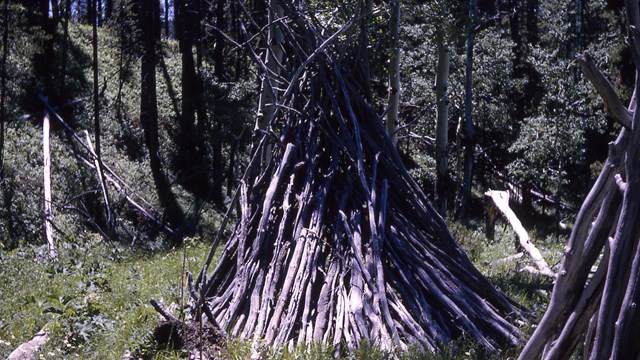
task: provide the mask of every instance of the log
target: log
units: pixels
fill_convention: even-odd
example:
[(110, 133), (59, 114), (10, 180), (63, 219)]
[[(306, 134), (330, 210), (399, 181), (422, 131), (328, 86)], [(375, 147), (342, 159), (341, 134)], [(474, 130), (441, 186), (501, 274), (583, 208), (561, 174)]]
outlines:
[(37, 355), (39, 351), (49, 340), (49, 332), (44, 328), (37, 332), (32, 339), (24, 343), (19, 346), (8, 356), (7, 360), (34, 360), (38, 358)]
[[(45, 96), (40, 95), (39, 98), (49, 113), (54, 115), (56, 119), (88, 153), (90, 154), (93, 161), (88, 160), (85, 156), (73, 150), (75, 156), (83, 163), (87, 166), (97, 170), (96, 162), (99, 161), (104, 173), (103, 181), (104, 180), (116, 188), (120, 194), (124, 196), (127, 202), (166, 233), (172, 236), (176, 236), (176, 231), (165, 224), (159, 219), (152, 214), (153, 209), (153, 205), (145, 199), (133, 189), (105, 163), (98, 159), (93, 150), (90, 142), (86, 144), (79, 136), (50, 105)], [(139, 199), (135, 201), (134, 197)], [(152, 210), (148, 210), (150, 207)]]
[(520, 246), (527, 252), (538, 269), (526, 268), (522, 271), (553, 277), (555, 278), (557, 275), (545, 260), (541, 253), (531, 240), (527, 232), (518, 218), (509, 205), (509, 195), (507, 191), (503, 191), (489, 190), (484, 194), (492, 200), (500, 211), (510, 224), (514, 230), (518, 239)]

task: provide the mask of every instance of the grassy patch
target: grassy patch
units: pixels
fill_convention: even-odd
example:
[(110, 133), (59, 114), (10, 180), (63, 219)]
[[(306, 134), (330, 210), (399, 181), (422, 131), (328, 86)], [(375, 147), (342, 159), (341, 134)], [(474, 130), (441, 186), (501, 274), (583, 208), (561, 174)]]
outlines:
[(128, 350), (149, 346), (148, 335), (159, 318), (148, 302), (151, 297), (157, 298), (178, 312), (181, 305), (181, 296), (187, 297), (180, 289), (183, 271), (183, 259), (186, 269), (198, 273), (208, 251), (208, 244), (192, 241), (183, 249), (151, 252), (135, 250), (112, 244), (99, 243), (76, 245), (67, 245), (61, 250), (59, 265), (52, 265), (44, 260), (44, 247), (23, 247), (2, 255), (0, 266), (3, 270), (0, 277), (0, 357), (5, 357), (21, 343), (28, 340), (45, 324), (53, 336), (43, 352), (49, 356), (78, 358), (107, 359), (121, 358)]
[[(148, 302), (151, 297), (161, 300), (178, 315), (188, 295), (181, 290), (183, 269), (198, 273), (210, 248), (207, 243), (189, 240), (184, 248), (145, 251), (121, 245), (104, 243), (94, 236), (88, 236), (82, 241), (67, 239), (60, 250), (60, 262), (55, 266), (46, 261), (46, 247), (22, 246), (0, 255), (0, 357), (5, 357), (19, 344), (28, 340), (46, 324), (52, 336), (43, 353), (48, 358), (116, 359), (131, 351), (155, 359), (181, 359), (185, 354), (178, 351), (157, 350), (150, 333), (160, 319)], [(550, 279), (524, 273), (519, 270), (530, 261), (525, 257), (504, 261), (505, 257), (517, 253), (513, 233), (508, 226), (497, 226), (495, 240), (487, 243), (481, 225), (464, 226), (450, 222), (450, 229), (476, 265), (495, 285), (534, 314), (533, 322), (544, 312), (553, 285)], [(472, 359), (495, 358), (496, 354), (486, 354), (470, 339), (461, 339), (452, 347), (443, 348), (438, 355), (422, 354), (416, 350), (388, 353), (365, 345), (354, 354), (338, 354), (345, 358), (370, 359)], [(333, 359), (336, 355), (332, 347), (314, 345), (305, 348), (273, 350), (265, 347), (261, 352), (265, 358), (280, 359)], [(543, 235), (531, 230), (533, 240), (551, 265), (560, 260), (564, 241), (557, 241), (554, 236)], [(237, 340), (230, 340), (220, 357), (231, 359), (246, 359), (251, 357), (251, 345)], [(519, 349), (508, 349), (500, 354), (501, 359), (516, 355)], [(528, 325), (522, 330), (529, 332), (533, 329)]]

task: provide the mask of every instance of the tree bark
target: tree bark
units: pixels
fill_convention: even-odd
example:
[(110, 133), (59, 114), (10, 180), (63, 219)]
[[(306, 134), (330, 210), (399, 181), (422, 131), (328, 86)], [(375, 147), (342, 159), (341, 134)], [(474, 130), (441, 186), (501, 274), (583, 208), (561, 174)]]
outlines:
[(391, 48), (389, 64), (389, 75), (388, 88), (389, 96), (386, 123), (387, 131), (394, 145), (397, 145), (398, 139), (397, 133), (399, 121), (399, 112), (400, 90), (401, 83), (400, 78), (400, 40), (399, 36), (400, 30), (400, 0), (389, 0), (390, 11), (389, 26), (389, 33), (391, 44)]
[(532, 272), (552, 277), (556, 277), (556, 273), (551, 268), (535, 245), (531, 241), (530, 237), (520, 221), (509, 205), (509, 194), (505, 191), (488, 190), (484, 195), (491, 198), (496, 206), (511, 225), (518, 239), (520, 246), (528, 253), (538, 270)]
[(221, 188), (213, 186), (211, 179), (215, 176), (216, 180), (222, 177), (212, 173), (206, 157), (203, 133), (204, 125), (208, 123), (208, 118), (202, 94), (203, 90), (200, 78), (196, 70), (193, 49), (200, 24), (198, 19), (199, 6), (197, 1), (191, 0), (175, 0), (176, 16), (176, 33), (180, 46), (182, 65), (182, 110), (179, 116), (179, 129), (176, 140), (178, 151), (176, 162), (176, 167), (178, 171), (178, 182), (201, 199), (212, 200), (217, 203), (221, 203), (223, 199)]
[[(158, 129), (158, 115), (156, 90), (157, 38), (157, 30), (159, 26), (159, 5), (158, 0), (139, 0), (140, 20), (141, 29), (144, 29), (142, 38), (143, 53), (141, 59), (140, 119), (143, 127), (145, 140), (149, 153), (150, 166), (159, 201), (165, 212), (165, 217), (170, 226), (179, 229), (185, 225), (185, 216), (172, 191), (171, 185), (163, 168), (161, 159)], [(177, 244), (181, 243), (181, 237), (175, 237), (171, 240)]]
[(44, 224), (45, 236), (48, 246), (48, 252), (51, 260), (56, 261), (58, 256), (57, 249), (53, 232), (52, 196), (51, 189), (51, 177), (50, 132), (50, 122), (49, 113), (46, 109), (43, 120), (43, 173), (44, 203)]
[(226, 28), (225, 13), (225, 8), (226, 0), (217, 0), (216, 2), (215, 19), (216, 28), (215, 37), (215, 43), (213, 56), (215, 75), (218, 81), (226, 81), (225, 65), (224, 60), (224, 56), (225, 42), (223, 34)]
[(474, 33), (476, 12), (477, 8), (477, 0), (469, 0), (469, 17), (466, 32), (465, 86), (465, 114), (463, 139), (464, 151), (463, 180), (461, 191), (460, 211), (459, 216), (462, 222), (466, 222), (467, 213), (471, 200), (471, 193), (473, 174), (473, 167), (476, 141), (475, 137), (473, 117), (473, 80), (472, 76), (473, 64)]
[[(283, 54), (283, 44), (284, 40), (282, 31), (276, 23), (282, 19), (284, 11), (279, 0), (270, 0), (268, 6), (268, 25), (267, 45), (261, 84), (260, 96), (258, 105), (258, 109), (254, 131), (262, 137), (266, 136), (275, 117), (277, 109), (278, 93), (282, 85), (280, 77)], [(271, 146), (267, 144), (262, 155), (262, 161), (265, 165), (270, 162), (271, 152)]]
[(32, 339), (22, 344), (9, 354), (7, 360), (18, 360), (37, 359), (38, 353), (41, 349), (49, 340), (49, 332), (44, 328), (37, 332)]
[(3, 8), (3, 28), (2, 41), (3, 45), (2, 56), (2, 65), (0, 97), (0, 174), (4, 168), (4, 154), (6, 111), (6, 103), (7, 87), (6, 83), (7, 79), (7, 74), (8, 40), (8, 31), (9, 13), (8, 8), (10, 0), (5, 0)]
[(442, 216), (445, 216), (448, 208), (449, 185), (450, 179), (449, 175), (448, 154), (448, 124), (449, 111), (448, 86), (448, 80), (450, 61), (449, 49), (440, 35), (437, 42), (438, 60), (436, 72), (435, 94), (436, 96), (436, 149), (435, 153), (436, 161), (436, 181), (435, 196), (437, 208)]
[[(98, 22), (98, 18), (95, 18), (92, 24), (92, 44), (93, 60), (92, 64), (93, 72), (93, 94), (94, 116), (94, 130), (95, 142), (96, 170), (98, 175), (97, 180), (103, 191), (103, 198), (105, 207), (107, 231), (113, 234), (114, 220), (111, 211), (108, 190), (103, 180), (104, 178), (104, 172), (101, 151), (101, 135), (100, 112), (100, 105), (98, 85), (99, 81), (99, 71), (98, 66), (99, 62), (98, 55), (98, 36), (97, 32)], [(94, 9), (94, 15), (98, 13), (99, 8)]]

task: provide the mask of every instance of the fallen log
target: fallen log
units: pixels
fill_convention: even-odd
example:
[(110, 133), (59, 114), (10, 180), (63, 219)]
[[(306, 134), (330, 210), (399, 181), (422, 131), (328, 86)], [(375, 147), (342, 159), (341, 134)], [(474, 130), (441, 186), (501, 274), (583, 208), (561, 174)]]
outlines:
[(7, 360), (33, 360), (37, 359), (37, 355), (40, 350), (49, 340), (49, 333), (44, 328), (37, 332), (32, 339), (24, 343), (19, 346), (8, 356)]
[(514, 229), (520, 245), (523, 249), (530, 257), (538, 269), (527, 267), (521, 270), (528, 272), (552, 277), (556, 278), (557, 274), (553, 271), (549, 265), (544, 259), (541, 253), (531, 240), (527, 232), (518, 218), (509, 205), (509, 195), (507, 191), (500, 191), (490, 190), (485, 193), (485, 196), (489, 197)]

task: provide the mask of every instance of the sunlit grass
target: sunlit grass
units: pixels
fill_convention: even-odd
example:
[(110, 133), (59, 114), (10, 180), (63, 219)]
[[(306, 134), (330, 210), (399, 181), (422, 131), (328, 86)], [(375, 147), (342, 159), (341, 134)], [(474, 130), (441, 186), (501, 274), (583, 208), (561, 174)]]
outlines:
[[(46, 248), (23, 246), (2, 255), (0, 261), (0, 357), (5, 357), (19, 344), (28, 340), (46, 324), (51, 333), (51, 340), (42, 352), (46, 358), (117, 359), (128, 353), (143, 354), (154, 359), (182, 359), (185, 354), (180, 351), (157, 350), (150, 334), (160, 318), (148, 302), (150, 298), (159, 299), (178, 316), (188, 297), (186, 290), (181, 289), (184, 271), (199, 272), (209, 250), (209, 245), (205, 242), (188, 240), (184, 248), (147, 251), (133, 249), (127, 246), (103, 243), (94, 235), (82, 241), (67, 239), (60, 252), (60, 262), (54, 266), (46, 258)], [(526, 255), (518, 259), (503, 260), (519, 251), (515, 245), (514, 235), (509, 226), (497, 225), (494, 241), (485, 240), (483, 226), (475, 224), (465, 226), (452, 222), (448, 226), (479, 270), (496, 286), (532, 313), (531, 323), (545, 311), (553, 284), (551, 279), (521, 272), (522, 267), (530, 263)], [(267, 348), (260, 351), (263, 357), (273, 359), (332, 359), (336, 357), (363, 359), (461, 359), (496, 358), (496, 354), (486, 354), (471, 340), (462, 338), (452, 347), (443, 347), (438, 354), (424, 354), (417, 350), (385, 352), (370, 346), (364, 346), (353, 353), (339, 354), (330, 346), (314, 345), (302, 348), (276, 350)], [(564, 240), (532, 230), (530, 235), (549, 263), (554, 265), (561, 259)], [(253, 353), (250, 344), (230, 338), (220, 357), (231, 359), (249, 359)], [(518, 349), (513, 348), (500, 353), (499, 359), (517, 355)], [(523, 326), (524, 333), (531, 333), (531, 324)]]
[(205, 259), (209, 248), (207, 243), (191, 241), (182, 249), (152, 252), (126, 249), (118, 245), (100, 243), (71, 246), (61, 250), (59, 264), (54, 266), (42, 257), (44, 248), (21, 248), (2, 255), (0, 281), (0, 356), (5, 357), (19, 344), (28, 340), (46, 324), (53, 338), (46, 347), (44, 353), (84, 358), (105, 359), (121, 358), (126, 352), (148, 345), (150, 332), (159, 318), (149, 303), (151, 297), (161, 300), (178, 314), (180, 306), (186, 302), (187, 293), (181, 291), (184, 259), (185, 269), (197, 274)]

